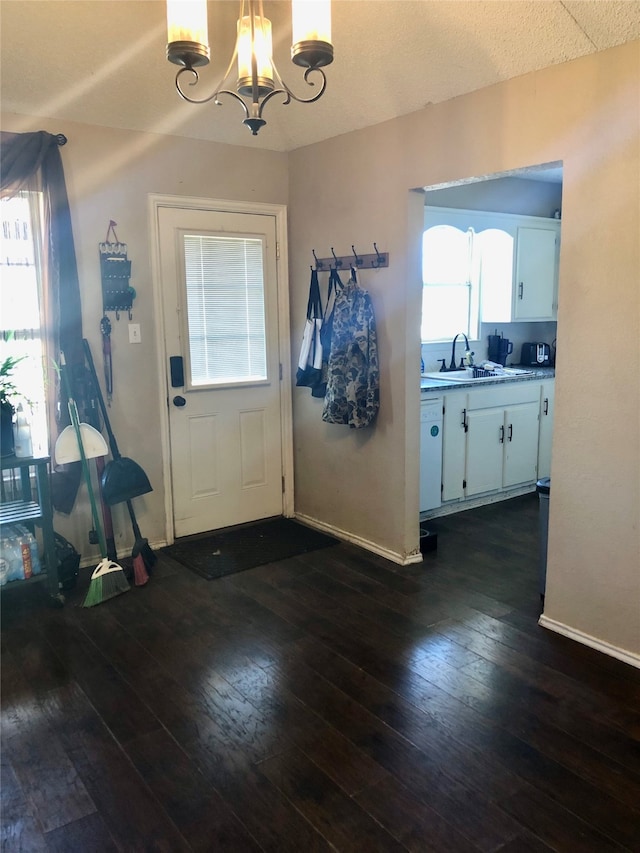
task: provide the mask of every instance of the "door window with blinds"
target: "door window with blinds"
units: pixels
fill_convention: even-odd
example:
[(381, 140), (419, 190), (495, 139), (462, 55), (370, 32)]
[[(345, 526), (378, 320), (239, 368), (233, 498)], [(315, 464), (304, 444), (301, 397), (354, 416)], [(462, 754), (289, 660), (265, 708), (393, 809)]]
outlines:
[(184, 300), (187, 340), (187, 387), (195, 390), (213, 387), (262, 382), (268, 380), (267, 369), (264, 266), (264, 238), (203, 233), (183, 232), (181, 236), (184, 262)]

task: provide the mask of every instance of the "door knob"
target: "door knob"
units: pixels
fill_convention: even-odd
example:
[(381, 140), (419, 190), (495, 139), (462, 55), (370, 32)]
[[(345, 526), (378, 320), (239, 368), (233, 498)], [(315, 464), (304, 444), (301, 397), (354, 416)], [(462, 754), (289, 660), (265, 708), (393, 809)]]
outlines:
[(184, 407), (186, 404), (186, 400), (183, 396), (178, 395), (173, 398), (173, 402), (174, 406), (179, 407)]

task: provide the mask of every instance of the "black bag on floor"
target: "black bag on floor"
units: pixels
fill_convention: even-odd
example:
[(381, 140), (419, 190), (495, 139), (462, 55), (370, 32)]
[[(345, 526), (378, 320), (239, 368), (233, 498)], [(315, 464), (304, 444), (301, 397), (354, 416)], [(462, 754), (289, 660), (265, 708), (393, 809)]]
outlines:
[(59, 588), (62, 590), (69, 590), (74, 588), (76, 584), (79, 570), (80, 558), (80, 554), (71, 543), (58, 533), (54, 531), (54, 540), (57, 563), (57, 569)]

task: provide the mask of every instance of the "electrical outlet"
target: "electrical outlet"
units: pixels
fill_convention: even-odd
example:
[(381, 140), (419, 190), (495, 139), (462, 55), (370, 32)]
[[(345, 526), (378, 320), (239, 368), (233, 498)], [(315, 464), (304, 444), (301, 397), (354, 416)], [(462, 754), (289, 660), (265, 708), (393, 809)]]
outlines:
[(130, 323), (128, 326), (129, 336), (129, 343), (134, 344), (141, 343), (141, 329), (139, 324)]

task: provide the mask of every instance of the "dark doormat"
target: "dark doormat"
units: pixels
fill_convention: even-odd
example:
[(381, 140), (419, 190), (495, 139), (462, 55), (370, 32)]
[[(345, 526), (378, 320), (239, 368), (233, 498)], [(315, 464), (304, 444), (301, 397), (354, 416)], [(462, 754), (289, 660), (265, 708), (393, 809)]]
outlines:
[(339, 540), (289, 519), (281, 517), (215, 532), (209, 535), (185, 538), (164, 549), (163, 553), (169, 556), (206, 579), (210, 580), (337, 544)]

